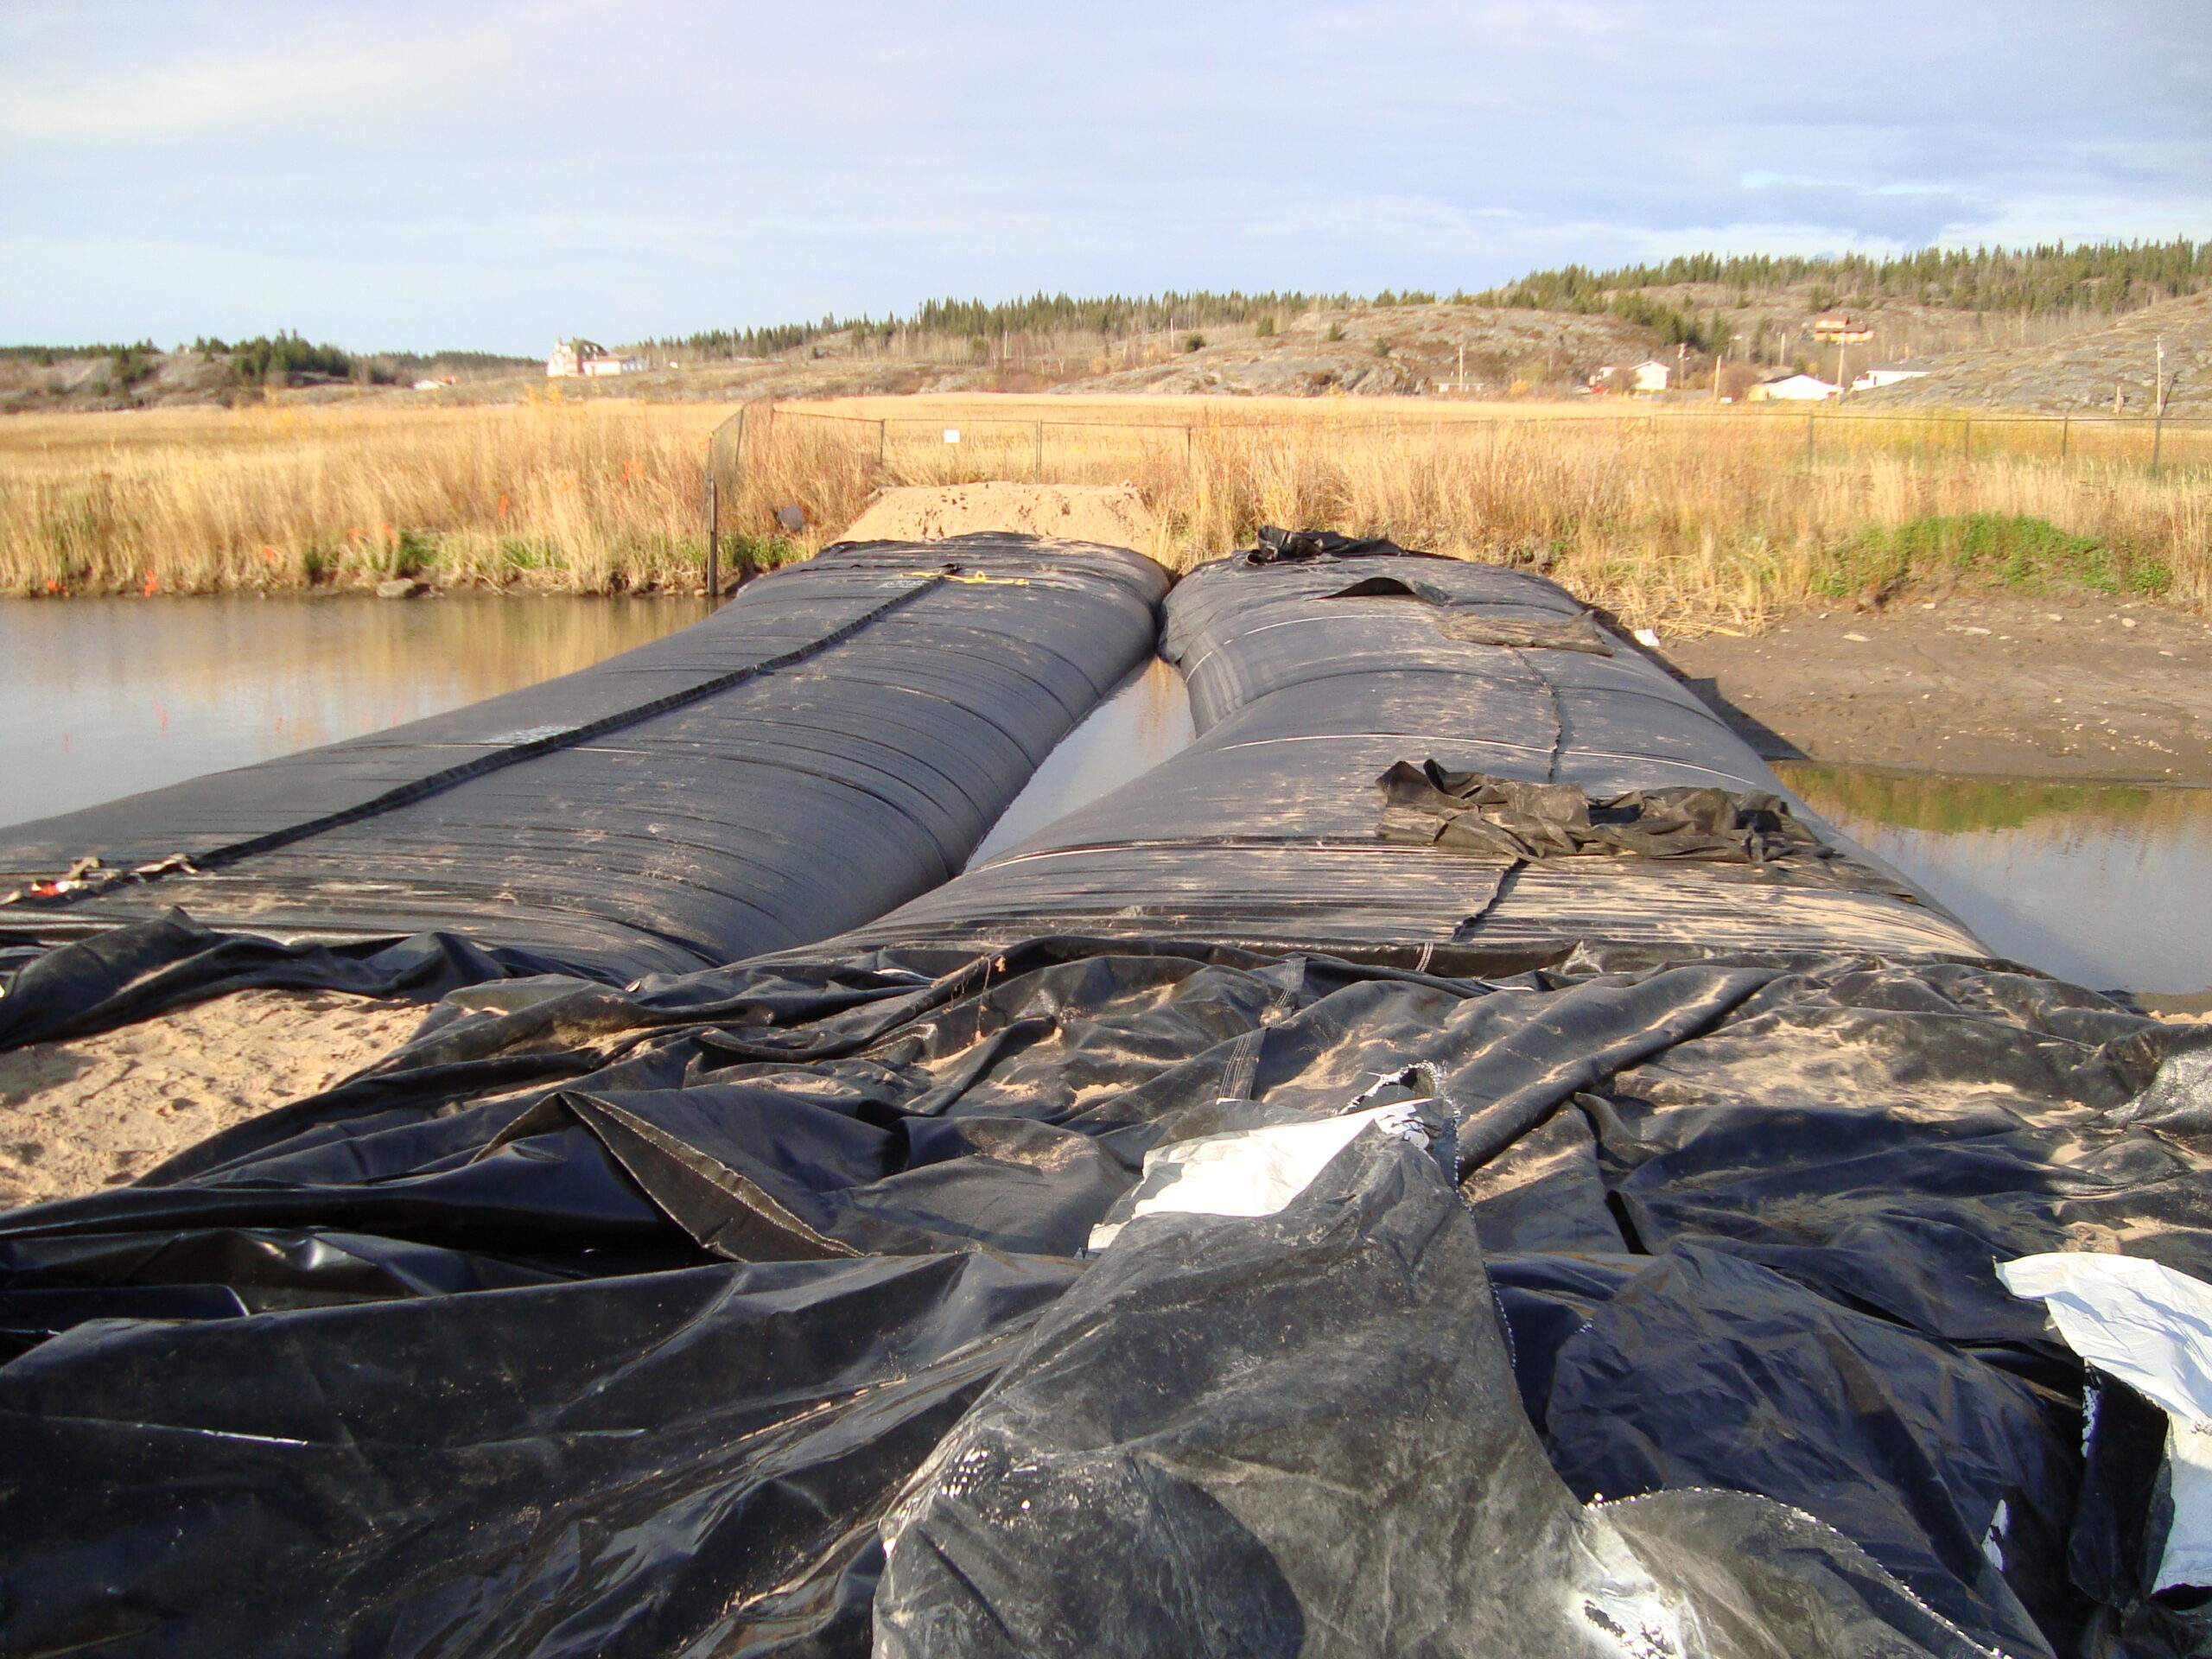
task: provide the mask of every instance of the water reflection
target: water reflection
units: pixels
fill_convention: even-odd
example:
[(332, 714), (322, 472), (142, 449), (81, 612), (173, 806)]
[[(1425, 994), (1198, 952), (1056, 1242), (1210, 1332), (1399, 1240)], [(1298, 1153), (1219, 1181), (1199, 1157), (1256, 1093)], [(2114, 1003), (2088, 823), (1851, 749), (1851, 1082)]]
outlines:
[(0, 824), (34, 819), (404, 722), (582, 667), (698, 619), (702, 602), (675, 599), (520, 598), (481, 594), (396, 603), (365, 597), (227, 596), (166, 600), (85, 599), (0, 603)]
[(2106, 786), (1790, 765), (1780, 769), (1793, 789), (1845, 831), (1897, 866), (1951, 909), (1998, 952), (2090, 988), (2189, 995), (2212, 988), (2212, 791), (2164, 787)]
[(1067, 813), (1124, 785), (1189, 745), (1195, 736), (1185, 685), (1179, 671), (1156, 657), (1120, 686), (1058, 745), (993, 827), (969, 860), (969, 868), (980, 865)]

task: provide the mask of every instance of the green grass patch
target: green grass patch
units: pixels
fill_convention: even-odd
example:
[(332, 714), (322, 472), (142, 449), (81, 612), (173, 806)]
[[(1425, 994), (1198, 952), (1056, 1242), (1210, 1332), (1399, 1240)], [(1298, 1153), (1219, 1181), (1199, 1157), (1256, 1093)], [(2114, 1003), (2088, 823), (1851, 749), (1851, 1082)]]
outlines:
[(1870, 595), (1879, 599), (1915, 583), (1942, 581), (1985, 582), (2029, 594), (2075, 588), (2101, 594), (2163, 594), (2171, 586), (2172, 572), (2163, 563), (2030, 516), (1976, 513), (1954, 516), (1933, 515), (1889, 526), (1871, 526), (1833, 552), (1833, 563), (1815, 582), (1827, 596)]

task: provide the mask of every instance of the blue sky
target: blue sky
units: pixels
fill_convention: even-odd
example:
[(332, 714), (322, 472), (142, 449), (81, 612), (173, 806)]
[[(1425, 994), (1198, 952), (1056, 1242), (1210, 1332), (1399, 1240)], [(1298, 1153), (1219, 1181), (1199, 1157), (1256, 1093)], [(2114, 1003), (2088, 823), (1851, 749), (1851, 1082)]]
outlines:
[(671, 0), (48, 0), (0, 8), (0, 336), (27, 342), (297, 330), (357, 347), (542, 350), (557, 332), (615, 339), (908, 307), (927, 297), (1216, 287), (1473, 289), (1566, 260), (1608, 264), (1700, 248), (1810, 252), (2058, 238), (2212, 236), (2212, 3), (2197, 0), (1870, 0), (1847, 8), (1776, 0), (1548, 0), (1019, 4), (819, 0), (803, 5)]

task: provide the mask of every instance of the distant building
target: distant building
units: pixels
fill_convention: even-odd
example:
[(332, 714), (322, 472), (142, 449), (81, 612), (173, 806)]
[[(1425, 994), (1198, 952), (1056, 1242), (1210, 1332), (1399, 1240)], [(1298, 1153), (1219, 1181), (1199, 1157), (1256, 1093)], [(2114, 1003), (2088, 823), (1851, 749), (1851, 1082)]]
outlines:
[(1659, 393), (1667, 390), (1675, 366), (1654, 358), (1627, 366), (1605, 365), (1593, 371), (1587, 384), (1592, 391), (1606, 391), (1632, 394)]
[(1853, 381), (1853, 391), (1871, 390), (1925, 376), (1934, 372), (1929, 365), (1910, 362), (1872, 365)]
[(420, 391), (435, 391), (457, 385), (457, 375), (445, 375), (419, 379), (413, 383), (412, 389)]
[(617, 356), (598, 343), (580, 339), (559, 340), (547, 361), (546, 372), (549, 378), (560, 378), (617, 375), (644, 371), (649, 365), (644, 358)]
[(1756, 385), (1748, 392), (1748, 401), (1810, 401), (1835, 397), (1840, 390), (1838, 386), (1809, 375), (1800, 373)]
[(1820, 340), (1846, 343), (1860, 343), (1872, 340), (1874, 336), (1872, 327), (1861, 320), (1845, 314), (1824, 314), (1815, 319), (1813, 329), (1814, 337)]

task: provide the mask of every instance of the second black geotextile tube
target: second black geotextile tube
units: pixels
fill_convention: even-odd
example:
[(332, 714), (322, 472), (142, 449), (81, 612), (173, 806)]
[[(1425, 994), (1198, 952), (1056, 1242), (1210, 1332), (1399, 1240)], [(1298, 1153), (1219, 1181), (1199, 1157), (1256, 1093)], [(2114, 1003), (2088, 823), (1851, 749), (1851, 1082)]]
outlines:
[(1046, 931), (1210, 938), (1258, 949), (1316, 949), (1415, 964), (1554, 961), (1581, 941), (1634, 941), (1678, 957), (1714, 950), (1866, 948), (1895, 953), (1982, 956), (1983, 946), (1900, 878), (1853, 892), (1798, 879), (1825, 861), (1799, 858), (1770, 868), (1633, 858), (1555, 860), (1535, 868), (1377, 837), (1376, 779), (1408, 760), (1600, 798), (1683, 789), (1789, 799), (1783, 784), (1715, 713), (1557, 585), (1526, 570), (1407, 554), (1386, 543), (1281, 535), (1252, 554), (1201, 565), (1168, 594), (1162, 651), (1187, 682), (1197, 741), (1153, 770), (845, 938), (849, 945), (935, 941), (976, 945)]
[[(1122, 549), (988, 534), (935, 543), (845, 544), (751, 584), (705, 621), (588, 670), (401, 728), (0, 832), (0, 889), (24, 887), (30, 896), (0, 910), (0, 931), (52, 942), (182, 907), (200, 920), (296, 938), (354, 940), (439, 931), (555, 956), (596, 974), (677, 971), (803, 943), (854, 925), (948, 879), (1058, 740), (1152, 649), (1165, 572)], [(184, 867), (42, 900), (40, 888), (88, 858), (111, 872), (158, 866), (175, 855), (209, 862), (204, 874)]]

